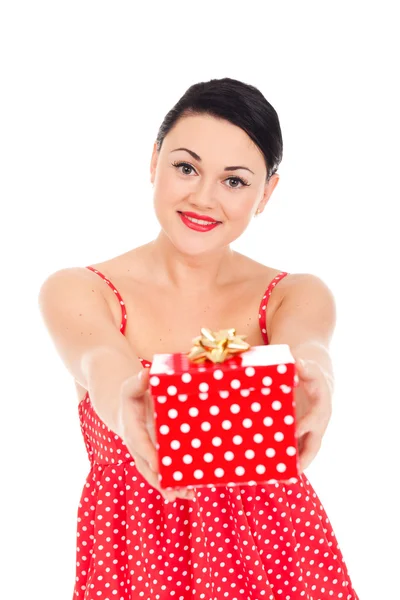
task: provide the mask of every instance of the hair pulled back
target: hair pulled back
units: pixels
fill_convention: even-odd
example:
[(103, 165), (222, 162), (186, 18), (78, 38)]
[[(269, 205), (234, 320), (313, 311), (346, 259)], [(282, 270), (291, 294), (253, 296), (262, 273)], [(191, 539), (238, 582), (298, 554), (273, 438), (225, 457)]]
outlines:
[(165, 117), (159, 129), (156, 140), (158, 152), (160, 151), (164, 138), (179, 120), (187, 116), (205, 114), (218, 118), (224, 119), (243, 129), (258, 147), (264, 156), (267, 172), (267, 181), (276, 172), (282, 159), (283, 147), (282, 135), (279, 120), (277, 113), (273, 107), (256, 87), (231, 78), (223, 78), (192, 84)]

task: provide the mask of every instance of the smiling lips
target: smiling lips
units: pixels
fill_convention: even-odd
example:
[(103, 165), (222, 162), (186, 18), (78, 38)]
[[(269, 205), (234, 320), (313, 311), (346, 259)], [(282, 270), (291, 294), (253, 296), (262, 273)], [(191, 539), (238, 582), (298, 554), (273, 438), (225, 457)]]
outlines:
[(179, 212), (179, 216), (184, 224), (191, 229), (201, 232), (205, 232), (214, 229), (218, 225), (222, 223), (214, 220), (207, 216), (199, 215), (195, 213), (189, 212)]

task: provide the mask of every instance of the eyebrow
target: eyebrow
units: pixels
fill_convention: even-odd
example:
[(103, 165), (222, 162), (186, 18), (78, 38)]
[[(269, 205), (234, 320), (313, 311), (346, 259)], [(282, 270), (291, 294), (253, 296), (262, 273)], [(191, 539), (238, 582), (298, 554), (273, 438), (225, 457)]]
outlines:
[[(200, 162), (201, 162), (201, 157), (196, 153), (186, 148), (182, 147), (171, 151), (171, 153), (174, 152), (182, 150), (187, 152), (195, 159)], [(244, 166), (228, 166), (224, 168), (224, 171), (232, 171), (240, 169), (243, 169), (248, 171), (253, 174), (255, 173), (248, 168)]]

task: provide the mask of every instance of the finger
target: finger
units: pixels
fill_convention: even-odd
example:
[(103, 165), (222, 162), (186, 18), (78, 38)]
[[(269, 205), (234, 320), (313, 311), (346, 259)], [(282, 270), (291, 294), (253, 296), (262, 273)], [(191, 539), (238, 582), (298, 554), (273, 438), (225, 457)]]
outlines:
[(312, 432), (309, 432), (305, 437), (304, 442), (301, 453), (300, 452), (299, 468), (301, 474), (310, 464), (317, 454), (321, 446), (322, 439), (320, 435)]
[(146, 391), (149, 386), (150, 376), (150, 369), (148, 368), (144, 368), (139, 372), (138, 376), (140, 383), (146, 387)]
[(308, 361), (306, 361), (303, 359), (297, 359), (295, 363), (297, 371), (303, 381), (312, 381), (315, 377), (315, 373), (313, 372), (314, 370), (312, 366), (312, 362)]
[(141, 453), (138, 449), (138, 443), (132, 444), (131, 440), (124, 436), (123, 440), (130, 454), (135, 460), (138, 458), (145, 463), (150, 470), (157, 475), (159, 470), (158, 467), (158, 458), (154, 461), (146, 456), (146, 455)]
[(331, 406), (320, 401), (318, 401), (303, 415), (297, 419), (295, 427), (295, 434), (298, 439), (306, 433), (312, 431), (318, 433), (322, 436), (325, 432), (328, 426), (332, 412)]
[(178, 490), (166, 490), (161, 488), (161, 492), (164, 498), (169, 501), (174, 502), (177, 498), (182, 499), (191, 500), (195, 498), (195, 494), (193, 490), (184, 489)]
[(133, 398), (140, 398), (147, 390), (149, 386), (149, 369), (147, 368), (140, 371), (140, 372), (126, 379), (123, 383), (121, 387), (121, 393), (124, 397), (127, 396)]
[(316, 425), (316, 420), (314, 416), (314, 412), (311, 410), (299, 419), (296, 425), (296, 429), (295, 434), (297, 438), (301, 438), (303, 436), (307, 433), (314, 430)]
[(172, 490), (168, 490), (168, 492), (172, 493), (175, 497), (183, 499), (191, 499), (195, 498), (195, 492), (193, 489), (183, 488), (177, 488), (179, 489)]
[(148, 464), (145, 459), (136, 453), (133, 456), (135, 463), (135, 465), (140, 474), (148, 481), (148, 483), (161, 492), (158, 473), (151, 470)]
[(137, 426), (134, 421), (130, 426), (129, 434), (124, 437), (124, 441), (133, 457), (134, 455), (139, 456), (142, 460), (146, 462), (151, 470), (156, 473), (158, 472), (158, 453), (152, 442), (149, 434), (146, 428), (139, 422)]
[(155, 446), (155, 441), (152, 440), (148, 426), (153, 427), (153, 408), (146, 404), (146, 393), (137, 398), (123, 394), (121, 399), (123, 407), (123, 418), (122, 422), (123, 430), (123, 438), (125, 442), (134, 452), (138, 454), (148, 462), (153, 470), (156, 471), (158, 463), (158, 455)]

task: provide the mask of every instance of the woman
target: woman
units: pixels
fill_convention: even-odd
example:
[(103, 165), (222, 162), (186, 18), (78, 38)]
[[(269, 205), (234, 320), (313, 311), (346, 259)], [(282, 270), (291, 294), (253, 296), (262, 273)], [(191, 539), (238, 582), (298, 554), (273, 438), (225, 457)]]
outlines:
[[(76, 381), (81, 427), (91, 465), (78, 509), (75, 600), (186, 599), (310, 599), (357, 599), (328, 517), (303, 471), (315, 457), (330, 418), (333, 387), (332, 367), (328, 349), (335, 325), (335, 302), (329, 289), (318, 277), (308, 274), (290, 274), (262, 264), (231, 250), (230, 244), (244, 232), (254, 216), (262, 213), (280, 177), (277, 172), (282, 156), (281, 129), (276, 111), (255, 87), (228, 78), (192, 85), (162, 122), (151, 158), (151, 181), (154, 187), (154, 207), (162, 230), (154, 241), (91, 267), (65, 269), (51, 275), (41, 287), (40, 303), (43, 316), (59, 353)], [(204, 325), (214, 330), (235, 327), (251, 345), (288, 343), (295, 358), (300, 381), (295, 393), (301, 474), (297, 482), (165, 492), (159, 487), (151, 404), (148, 391), (150, 358), (156, 353), (187, 352), (191, 341)]]

